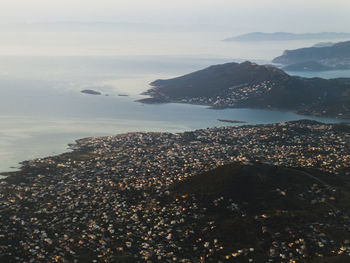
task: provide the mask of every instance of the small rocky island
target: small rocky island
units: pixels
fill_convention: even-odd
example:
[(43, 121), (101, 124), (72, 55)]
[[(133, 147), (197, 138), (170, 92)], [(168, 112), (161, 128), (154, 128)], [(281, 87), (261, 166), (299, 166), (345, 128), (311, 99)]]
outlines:
[(90, 89), (84, 89), (86, 90), (82, 90), (81, 93), (92, 95), (101, 95), (101, 92)]
[(218, 119), (218, 121), (223, 122), (237, 124), (247, 123), (244, 121), (234, 120), (222, 119)]
[(206, 105), (215, 108), (249, 108), (272, 109), (288, 110), (303, 114), (317, 116), (324, 116), (350, 119), (350, 79), (343, 78), (335, 79), (305, 78), (289, 75), (282, 70), (272, 66), (264, 65), (260, 65), (247, 61), (242, 63), (230, 63), (219, 65), (215, 65), (199, 71), (175, 78), (166, 80), (156, 80), (149, 85), (154, 86), (143, 94), (151, 96), (138, 101), (144, 103), (184, 103)]

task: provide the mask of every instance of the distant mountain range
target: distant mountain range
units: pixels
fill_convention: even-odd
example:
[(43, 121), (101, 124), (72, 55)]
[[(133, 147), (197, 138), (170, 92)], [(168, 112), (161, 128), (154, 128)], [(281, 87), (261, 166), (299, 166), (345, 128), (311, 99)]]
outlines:
[(302, 48), (294, 50), (287, 50), (280, 56), (273, 59), (273, 62), (285, 65), (293, 65), (292, 68), (298, 69), (302, 70), (305, 63), (313, 63), (315, 69), (320, 68), (327, 69), (345, 69), (350, 68), (350, 40), (345, 42), (340, 42), (332, 45), (328, 45), (319, 47)]
[(350, 33), (325, 32), (315, 33), (311, 33), (297, 34), (285, 32), (266, 33), (260, 32), (254, 32), (252, 33), (251, 33), (240, 35), (233, 37), (225, 39), (223, 40), (226, 41), (269, 41), (292, 40), (302, 40), (323, 39), (335, 39), (350, 38)]
[(206, 105), (216, 108), (244, 108), (283, 109), (292, 110), (299, 113), (318, 116), (326, 116), (350, 118), (350, 79), (339, 79), (303, 78), (295, 76), (290, 76), (283, 71), (275, 67), (264, 65), (259, 65), (249, 62), (241, 63), (230, 63), (212, 66), (205, 69), (176, 78), (165, 80), (157, 80), (151, 83), (153, 88), (144, 93), (152, 97), (141, 100), (144, 103), (160, 103), (175, 102)]

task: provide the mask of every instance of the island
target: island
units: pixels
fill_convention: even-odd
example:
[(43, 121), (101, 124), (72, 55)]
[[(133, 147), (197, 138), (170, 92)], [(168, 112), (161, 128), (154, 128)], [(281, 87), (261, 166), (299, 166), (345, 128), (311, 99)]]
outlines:
[(290, 76), (282, 70), (272, 66), (258, 64), (247, 61), (242, 63), (229, 63), (211, 66), (207, 68), (182, 76), (166, 80), (157, 80), (151, 83), (152, 88), (143, 94), (151, 97), (139, 100), (139, 102), (146, 103), (184, 103), (206, 105), (214, 109), (223, 108), (249, 108), (272, 109), (288, 110), (303, 114), (317, 116), (325, 116), (350, 119), (350, 79), (344, 78), (334, 79), (310, 78), (304, 78), (296, 76)]
[(322, 39), (326, 40), (331, 39), (339, 39), (350, 38), (350, 33), (325, 32), (317, 33), (309, 33), (299, 34), (284, 32), (265, 33), (263, 32), (251, 32), (253, 33), (244, 34), (222, 40), (224, 41), (231, 42), (235, 41), (242, 42), (265, 41), (277, 41), (300, 40), (305, 40)]
[(219, 119), (217, 120), (221, 122), (232, 123), (238, 124), (243, 123), (247, 123), (245, 121), (231, 120), (223, 119)]
[(200, 262), (203, 257), (209, 262), (345, 262), (350, 257), (350, 203), (349, 199), (350, 191), (350, 127), (346, 125), (318, 123), (314, 121), (300, 121), (263, 125), (231, 127), (216, 127), (180, 133), (152, 132), (128, 133), (114, 136), (86, 138), (77, 141), (72, 152), (24, 162), (20, 171), (9, 174), (8, 178), (0, 181), (0, 262)]
[(322, 46), (303, 48), (292, 50), (287, 50), (280, 56), (273, 59), (273, 62), (279, 64), (288, 65), (291, 67), (298, 68), (302, 70), (304, 63), (313, 63), (315, 69), (320, 68), (320, 70), (350, 69), (350, 40), (345, 42), (340, 42), (335, 44)]
[(94, 95), (101, 95), (101, 92), (90, 89), (84, 89), (86, 90), (81, 90), (80, 92), (85, 94)]

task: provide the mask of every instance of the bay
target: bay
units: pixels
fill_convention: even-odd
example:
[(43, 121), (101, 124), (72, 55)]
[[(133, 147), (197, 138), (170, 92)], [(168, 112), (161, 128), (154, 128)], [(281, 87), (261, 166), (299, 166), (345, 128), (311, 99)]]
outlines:
[[(18, 169), (20, 161), (57, 154), (67, 151), (67, 145), (82, 137), (111, 135), (135, 131), (163, 131), (176, 132), (231, 124), (219, 122), (218, 119), (244, 121), (248, 124), (273, 123), (307, 118), (325, 122), (338, 122), (339, 120), (298, 115), (291, 112), (244, 109), (211, 110), (206, 107), (182, 104), (145, 105), (134, 101), (143, 97), (141, 93), (149, 88), (148, 83), (156, 79), (174, 77), (207, 67), (211, 65), (235, 61), (239, 62), (248, 59), (261, 63), (269, 63), (270, 59), (278, 55), (286, 48), (293, 48), (312, 43), (298, 42), (288, 42), (249, 44), (220, 42), (231, 33), (209, 34), (168, 34), (160, 33), (149, 38), (143, 33), (114, 34), (82, 33), (41, 34), (25, 32), (22, 37), (26, 37), (20, 46), (13, 35), (5, 36), (0, 45), (0, 91), (0, 173)], [(102, 92), (101, 96), (82, 94), (82, 89), (92, 89)], [(350, 77), (349, 71), (333, 73), (337, 76)], [(327, 73), (326, 77), (332, 77), (332, 73)]]

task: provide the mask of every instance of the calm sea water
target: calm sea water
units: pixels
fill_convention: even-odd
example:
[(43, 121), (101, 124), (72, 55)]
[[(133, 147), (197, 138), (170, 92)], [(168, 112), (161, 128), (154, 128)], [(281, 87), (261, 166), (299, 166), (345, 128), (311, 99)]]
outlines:
[[(165, 131), (178, 132), (227, 124), (220, 123), (217, 119), (229, 119), (245, 121), (249, 124), (271, 123), (308, 118), (290, 112), (242, 109), (210, 110), (205, 107), (180, 104), (144, 105), (134, 101), (142, 97), (141, 93), (149, 88), (148, 83), (156, 79), (174, 77), (215, 64), (233, 61), (252, 60), (262, 63), (267, 63), (285, 49), (314, 44), (314, 42), (288, 42), (249, 44), (227, 43), (219, 41), (231, 34), (222, 32), (217, 34), (210, 33), (184, 34), (155, 33), (151, 36), (145, 33), (73, 33), (32, 33), (24, 32), (22, 42), (16, 42), (19, 37), (7, 33), (3, 35), (3, 40), (0, 44), (0, 121), (0, 171), (4, 172), (18, 168), (18, 162), (44, 156), (57, 154), (67, 151), (67, 144), (81, 137), (109, 135), (132, 131)], [(324, 77), (350, 77), (349, 71), (320, 74)], [(102, 96), (85, 95), (79, 92), (83, 89), (93, 89), (103, 92)], [(320, 121), (331, 122), (336, 120), (320, 118), (312, 118)], [(117, 96), (124, 93), (129, 96)]]

